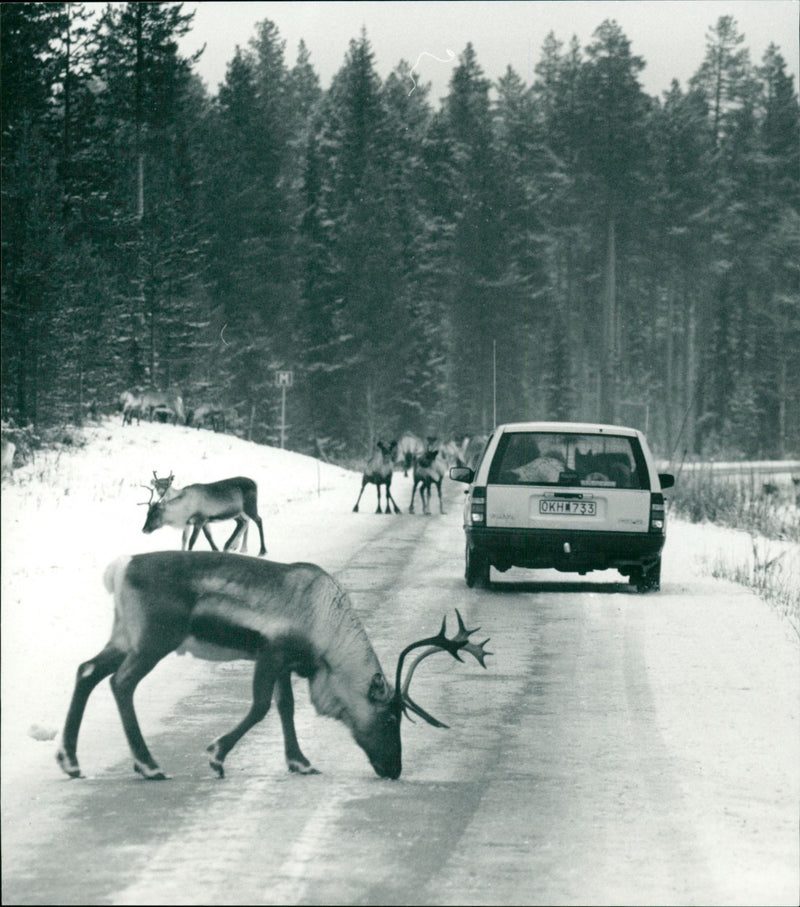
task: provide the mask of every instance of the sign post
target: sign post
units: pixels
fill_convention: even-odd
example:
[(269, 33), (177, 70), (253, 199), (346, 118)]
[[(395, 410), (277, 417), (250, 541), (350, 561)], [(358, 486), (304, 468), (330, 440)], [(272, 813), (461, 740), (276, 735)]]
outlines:
[(282, 396), (281, 402), (280, 443), (281, 449), (284, 449), (286, 421), (285, 417), (286, 399), (286, 388), (293, 386), (293, 371), (289, 370), (277, 370), (275, 376), (275, 380), (276, 386), (281, 388)]

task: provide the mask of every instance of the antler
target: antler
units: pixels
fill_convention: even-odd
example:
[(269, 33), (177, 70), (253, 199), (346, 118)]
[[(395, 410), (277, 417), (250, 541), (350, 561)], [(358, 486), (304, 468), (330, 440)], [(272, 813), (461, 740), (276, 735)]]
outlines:
[(152, 486), (145, 486), (143, 485), (139, 487), (146, 488), (150, 493), (150, 498), (148, 502), (139, 502), (139, 506), (147, 506), (149, 507), (152, 503), (153, 497), (155, 490)]
[[(440, 631), (436, 636), (424, 638), (409, 645), (401, 652), (398, 662), (396, 674), (395, 695), (406, 717), (411, 721), (410, 710), (434, 726), (447, 728), (449, 726), (436, 719), (419, 706), (410, 698), (408, 691), (412, 677), (419, 663), (428, 656), (440, 651), (448, 651), (457, 661), (463, 661), (459, 653), (463, 651), (470, 653), (485, 668), (485, 656), (493, 654), (483, 648), (490, 639), (484, 640), (481, 644), (471, 642), (469, 636), (478, 631), (480, 627), (470, 630), (466, 628), (458, 609), (455, 609), (459, 627), (452, 640), (446, 636), (446, 616), (444, 617)], [(401, 688), (401, 677), (405, 657), (414, 649), (426, 645), (430, 647), (418, 655), (409, 668), (405, 681)]]

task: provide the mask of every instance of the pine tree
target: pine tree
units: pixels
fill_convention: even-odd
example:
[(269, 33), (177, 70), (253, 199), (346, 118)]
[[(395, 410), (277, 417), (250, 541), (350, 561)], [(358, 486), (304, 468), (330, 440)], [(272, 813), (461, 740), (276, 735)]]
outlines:
[[(180, 56), (177, 42), (190, 28), (194, 13), (183, 14), (181, 4), (154, 2), (108, 6), (96, 26), (96, 74), (104, 88), (96, 111), (106, 125), (108, 145), (106, 177), (108, 185), (106, 217), (111, 222), (120, 291), (116, 301), (119, 349), (143, 350), (146, 381), (163, 388), (187, 380), (193, 364), (182, 355), (176, 339), (187, 328), (186, 305), (201, 287), (201, 263), (198, 256), (194, 169), (189, 140), (191, 118), (186, 115), (186, 106), (197, 86), (190, 73), (193, 59)], [(134, 374), (137, 365), (130, 360), (125, 371)]]
[(616, 421), (621, 390), (622, 328), (627, 318), (622, 314), (623, 300), (618, 297), (618, 262), (624, 261), (617, 246), (625, 240), (624, 225), (634, 228), (637, 198), (647, 156), (644, 127), (647, 102), (637, 78), (645, 62), (630, 52), (630, 43), (615, 21), (606, 20), (595, 32), (593, 40), (586, 49), (587, 57), (581, 72), (579, 120), (581, 124), (580, 161), (588, 180), (587, 190), (596, 197), (593, 203), (589, 202), (587, 210), (596, 223), (598, 259), (604, 270), (603, 293), (598, 293), (599, 315), (595, 322), (595, 329), (601, 338), (598, 418), (611, 422)]
[[(495, 372), (497, 334), (508, 322), (503, 308), (509, 301), (504, 286), (506, 258), (504, 252), (505, 237), (501, 225), (501, 197), (498, 186), (502, 172), (497, 160), (493, 138), (492, 114), (489, 95), (490, 83), (485, 77), (472, 44), (467, 44), (452, 75), (443, 111), (448, 138), (446, 165), (450, 172), (446, 212), (453, 231), (453, 282), (448, 295), (456, 349), (471, 351), (469, 356), (463, 356), (455, 363), (453, 376), (455, 401), (469, 433), (485, 432), (492, 429), (496, 415), (493, 379)], [(500, 356), (505, 356), (501, 343)]]

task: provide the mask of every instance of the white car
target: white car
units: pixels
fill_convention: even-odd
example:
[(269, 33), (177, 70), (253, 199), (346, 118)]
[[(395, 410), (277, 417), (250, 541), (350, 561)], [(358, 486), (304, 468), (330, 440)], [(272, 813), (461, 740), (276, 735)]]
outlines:
[(474, 470), (463, 465), (450, 468), (451, 479), (468, 483), (463, 522), (466, 536), (465, 579), (468, 586), (490, 584), (490, 566), (502, 572), (512, 567), (547, 568), (579, 573), (614, 568), (629, 579), (641, 593), (660, 589), (661, 556), (666, 536), (666, 511), (663, 491), (675, 484), (672, 474), (659, 473), (643, 432), (625, 426), (563, 422), (524, 422), (499, 425), (491, 435)]

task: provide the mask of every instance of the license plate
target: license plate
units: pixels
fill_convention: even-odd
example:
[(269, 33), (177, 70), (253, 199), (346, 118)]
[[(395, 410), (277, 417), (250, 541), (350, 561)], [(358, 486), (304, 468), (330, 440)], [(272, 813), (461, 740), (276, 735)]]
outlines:
[(539, 510), (540, 514), (549, 515), (563, 515), (592, 516), (596, 516), (596, 502), (592, 501), (579, 501), (567, 500), (563, 501), (553, 500), (540, 500), (539, 505)]

